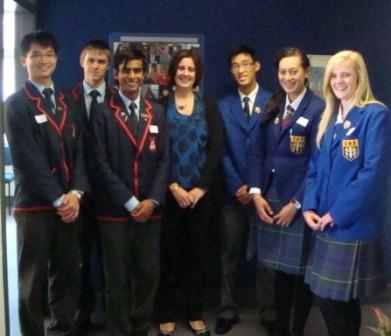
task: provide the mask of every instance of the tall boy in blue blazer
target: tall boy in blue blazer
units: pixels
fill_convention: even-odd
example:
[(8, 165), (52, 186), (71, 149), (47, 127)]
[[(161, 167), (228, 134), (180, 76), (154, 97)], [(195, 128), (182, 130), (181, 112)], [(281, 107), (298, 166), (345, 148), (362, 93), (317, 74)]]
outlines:
[(42, 306), (45, 296), (43, 288), (49, 282), (49, 304), (52, 320), (46, 335), (69, 335), (73, 329), (75, 308), (78, 300), (80, 271), (79, 245), (76, 221), (79, 214), (79, 200), (89, 187), (84, 165), (83, 155), (80, 138), (80, 129), (75, 112), (70, 102), (62, 92), (57, 91), (52, 81), (52, 75), (57, 65), (57, 42), (51, 34), (44, 32), (35, 32), (25, 36), (21, 43), (21, 63), (28, 71), (28, 80), (23, 88), (7, 99), (5, 107), (6, 121), (6, 131), (14, 164), (16, 178), (14, 215), (17, 225), (18, 248), (19, 302), (20, 324), (22, 335), (44, 336), (44, 312)]
[(239, 269), (246, 247), (250, 216), (253, 212), (253, 208), (248, 191), (247, 183), (248, 177), (248, 162), (251, 147), (258, 135), (260, 128), (260, 124), (264, 117), (264, 111), (271, 94), (260, 88), (255, 75), (261, 70), (261, 65), (253, 49), (244, 45), (239, 45), (231, 51), (229, 58), (231, 73), (238, 86), (238, 91), (225, 97), (219, 102), (219, 106), (224, 124), (226, 137), (225, 152), (223, 156), (223, 166), (224, 178), (227, 196), (223, 211), (221, 258), (222, 266), (221, 293), (221, 307), (215, 330), (216, 334), (225, 334), (238, 322), (237, 307), (234, 296), (236, 282), (238, 277)]
[(96, 212), (100, 230), (106, 287), (106, 310), (108, 327), (113, 336), (146, 336), (150, 325), (154, 298), (159, 276), (160, 205), (164, 202), (167, 189), (168, 167), (168, 155), (166, 119), (163, 108), (141, 97), (140, 90), (143, 83), (146, 64), (144, 55), (136, 50), (127, 50), (114, 55), (114, 75), (119, 85), (119, 92), (113, 95), (107, 104), (98, 104), (96, 111), (92, 111), (92, 141), (89, 150), (92, 155), (96, 180)]

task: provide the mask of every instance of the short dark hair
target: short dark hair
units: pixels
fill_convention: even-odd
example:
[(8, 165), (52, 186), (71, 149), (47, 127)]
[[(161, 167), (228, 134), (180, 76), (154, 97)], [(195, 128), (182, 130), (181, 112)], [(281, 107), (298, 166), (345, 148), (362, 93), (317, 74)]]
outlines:
[(29, 51), (30, 51), (31, 45), (33, 43), (35, 43), (43, 47), (52, 47), (56, 55), (57, 53), (58, 55), (58, 44), (54, 36), (51, 34), (47, 32), (41, 31), (36, 31), (28, 34), (24, 36), (21, 42), (20, 47), (22, 56), (26, 56)]
[(132, 60), (138, 60), (142, 61), (143, 69), (144, 73), (146, 72), (147, 68), (147, 62), (145, 56), (140, 50), (134, 48), (130, 48), (128, 49), (122, 50), (118, 52), (114, 55), (114, 62), (113, 66), (114, 70), (118, 72), (119, 71), (119, 67), (121, 64), (125, 62), (125, 64)]
[(111, 50), (108, 44), (108, 43), (103, 40), (99, 39), (92, 39), (94, 40), (90, 40), (83, 46), (80, 57), (82, 59), (84, 58), (84, 54), (89, 50), (95, 49), (103, 51), (107, 54), (109, 62), (110, 62), (111, 54)]
[(193, 60), (195, 67), (195, 81), (193, 87), (199, 86), (203, 73), (203, 67), (201, 59), (198, 53), (195, 49), (185, 49), (176, 53), (170, 63), (168, 72), (170, 79), (170, 84), (174, 86), (175, 84), (175, 76), (180, 62), (185, 58), (190, 58)]
[(253, 62), (259, 62), (255, 49), (252, 48), (244, 44), (237, 44), (239, 45), (235, 45), (230, 51), (228, 60), (229, 64), (229, 67), (231, 67), (231, 65), (232, 59), (240, 54), (245, 54), (249, 55), (252, 59)]

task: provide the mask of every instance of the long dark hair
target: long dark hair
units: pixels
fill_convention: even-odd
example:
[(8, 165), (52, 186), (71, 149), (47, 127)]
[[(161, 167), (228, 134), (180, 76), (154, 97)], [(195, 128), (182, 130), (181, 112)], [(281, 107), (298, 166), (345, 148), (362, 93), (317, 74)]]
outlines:
[[(294, 47), (285, 47), (280, 50), (277, 54), (275, 62), (275, 66), (278, 71), (280, 61), (285, 57), (298, 56), (301, 61), (301, 65), (305, 71), (310, 68), (310, 62), (308, 56), (303, 52), (299, 49)], [(279, 88), (272, 96), (267, 105), (266, 110), (267, 117), (264, 122), (269, 122), (275, 118), (278, 115), (280, 106), (285, 96), (285, 93), (279, 83)], [(309, 82), (307, 78), (305, 80), (305, 86), (309, 88)]]

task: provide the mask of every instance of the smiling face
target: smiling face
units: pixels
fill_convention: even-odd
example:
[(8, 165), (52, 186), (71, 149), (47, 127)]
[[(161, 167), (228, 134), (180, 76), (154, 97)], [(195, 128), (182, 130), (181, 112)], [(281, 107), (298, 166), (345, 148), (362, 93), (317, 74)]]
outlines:
[(195, 81), (196, 75), (196, 69), (195, 64), (192, 58), (188, 57), (184, 57), (179, 63), (175, 74), (175, 84), (177, 88), (188, 89), (193, 89)]
[(51, 83), (51, 78), (54, 71), (56, 67), (57, 61), (57, 56), (55, 50), (51, 47), (45, 47), (33, 42), (31, 45), (29, 50), (26, 55), (21, 57), (20, 61), (23, 67), (27, 69), (29, 79), (37, 83), (45, 86)]
[(358, 86), (358, 79), (357, 74), (354, 68), (353, 62), (349, 60), (345, 60), (334, 66), (330, 74), (330, 86), (335, 96), (343, 102), (349, 102), (352, 98), (356, 91)]
[(114, 72), (115, 79), (118, 81), (120, 91), (127, 97), (132, 100), (138, 99), (139, 92), (144, 81), (144, 76), (143, 61), (138, 59), (134, 59), (124, 62), (119, 65), (118, 71)]
[(251, 92), (255, 88), (256, 84), (256, 73), (260, 70), (261, 66), (258, 61), (254, 61), (250, 54), (241, 53), (231, 58), (231, 71), (232, 75), (237, 83), (240, 90), (241, 91), (246, 94)]
[(304, 69), (302, 65), (301, 58), (298, 56), (288, 56), (290, 57), (285, 57), (280, 60), (278, 68), (278, 77), (280, 85), (291, 101), (295, 100), (303, 91), (305, 87), (305, 82), (308, 77), (309, 73), (308, 69)]
[(80, 62), (80, 64), (84, 71), (84, 78), (85, 82), (93, 87), (98, 87), (104, 81), (106, 72), (109, 67), (109, 54), (106, 50), (94, 49), (88, 49), (83, 52)]

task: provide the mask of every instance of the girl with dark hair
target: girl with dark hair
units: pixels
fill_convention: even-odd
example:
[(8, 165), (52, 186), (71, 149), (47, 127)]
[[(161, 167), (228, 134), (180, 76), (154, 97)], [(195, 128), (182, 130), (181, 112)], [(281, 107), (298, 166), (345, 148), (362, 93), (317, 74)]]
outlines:
[[(249, 243), (249, 255), (256, 255), (258, 262), (263, 266), (275, 271), (274, 284), (277, 319), (276, 336), (302, 335), (312, 302), (312, 295), (303, 279), (309, 242), (310, 233), (300, 212), (305, 177), (309, 160), (315, 146), (315, 137), (320, 116), (325, 104), (308, 88), (308, 80), (310, 63), (308, 57), (298, 48), (284, 48), (278, 54), (276, 62), (279, 84), (279, 89), (270, 100), (266, 112), (268, 116), (261, 126), (260, 136), (254, 148), (250, 164), (250, 191), (258, 215), (252, 224)], [(293, 315), (292, 325), (290, 319)]]
[(199, 85), (202, 75), (202, 65), (198, 54), (192, 50), (182, 50), (175, 55), (170, 64), (169, 73), (171, 82), (175, 87), (174, 94), (168, 97), (166, 110), (169, 127), (171, 165), (169, 187), (165, 215), (161, 230), (161, 279), (157, 297), (157, 314), (160, 325), (158, 335), (171, 336), (174, 332), (176, 320), (185, 319), (193, 333), (198, 336), (209, 336), (210, 333), (202, 319), (203, 305), (207, 275), (205, 274), (208, 227), (208, 219), (211, 215), (210, 206), (210, 192), (217, 170), (222, 150), (223, 133), (222, 124), (217, 106), (213, 101), (201, 97), (194, 89)]

